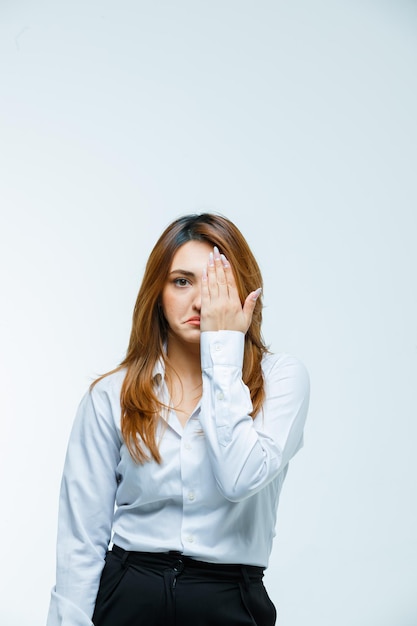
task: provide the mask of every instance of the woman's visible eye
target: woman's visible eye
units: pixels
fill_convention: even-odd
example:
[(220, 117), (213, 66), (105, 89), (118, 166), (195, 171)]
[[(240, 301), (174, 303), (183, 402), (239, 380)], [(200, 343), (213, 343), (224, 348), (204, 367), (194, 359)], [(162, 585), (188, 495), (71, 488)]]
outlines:
[(174, 284), (180, 287), (185, 287), (189, 285), (190, 284), (187, 278), (175, 278), (173, 281)]

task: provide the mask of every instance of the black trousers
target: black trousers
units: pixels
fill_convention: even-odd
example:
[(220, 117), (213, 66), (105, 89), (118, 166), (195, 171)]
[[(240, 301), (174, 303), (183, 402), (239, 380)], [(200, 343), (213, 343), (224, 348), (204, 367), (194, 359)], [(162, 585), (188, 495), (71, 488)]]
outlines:
[(213, 564), (195, 560), (175, 552), (163, 553), (127, 552), (116, 546), (107, 554), (97, 596), (93, 620), (94, 626), (274, 626), (276, 619), (276, 610), (263, 585), (263, 568), (254, 566)]

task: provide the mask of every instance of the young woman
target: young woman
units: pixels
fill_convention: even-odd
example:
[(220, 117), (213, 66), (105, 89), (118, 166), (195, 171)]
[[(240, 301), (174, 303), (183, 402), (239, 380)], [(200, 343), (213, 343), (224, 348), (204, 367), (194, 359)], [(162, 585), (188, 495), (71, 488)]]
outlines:
[(292, 456), (301, 448), (309, 394), (308, 373), (297, 359), (286, 354), (271, 355), (261, 337), (261, 272), (245, 239), (233, 223), (219, 215), (203, 214), (180, 217), (166, 228), (150, 254), (134, 310), (132, 330), (126, 357), (118, 368), (96, 381), (82, 399), (70, 438), (61, 486), (57, 557), (57, 577), (50, 606), (47, 626), (273, 626), (277, 613), (261, 582), (272, 547), (279, 495)]

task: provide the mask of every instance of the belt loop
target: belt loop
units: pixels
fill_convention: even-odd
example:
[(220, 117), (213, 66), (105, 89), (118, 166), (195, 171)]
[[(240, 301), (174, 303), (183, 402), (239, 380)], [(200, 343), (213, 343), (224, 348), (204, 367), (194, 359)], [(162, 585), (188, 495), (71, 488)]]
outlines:
[(241, 569), (244, 582), (246, 590), (249, 590), (250, 584), (250, 579), (247, 570), (245, 566), (241, 566)]
[(127, 562), (130, 552), (125, 550), (121, 560), (121, 565), (123, 568), (127, 568), (128, 567), (128, 563)]

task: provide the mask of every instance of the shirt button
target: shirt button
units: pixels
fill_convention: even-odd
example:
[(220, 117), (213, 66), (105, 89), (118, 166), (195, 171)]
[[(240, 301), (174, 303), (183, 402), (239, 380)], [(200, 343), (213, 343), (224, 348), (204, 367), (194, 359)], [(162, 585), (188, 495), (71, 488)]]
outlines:
[(191, 450), (192, 447), (190, 443), (188, 442), (187, 441), (184, 445), (185, 449), (187, 450)]
[(224, 396), (223, 392), (219, 391), (218, 391), (216, 395), (218, 400), (224, 400)]
[(219, 343), (215, 343), (214, 348), (216, 352), (217, 350), (217, 352), (221, 350), (222, 348), (221, 344)]
[(195, 498), (195, 493), (192, 491), (191, 490), (188, 494), (188, 500), (193, 501)]
[(194, 539), (193, 535), (189, 534), (191, 535), (187, 535), (186, 540), (187, 542), (192, 543), (193, 543)]

